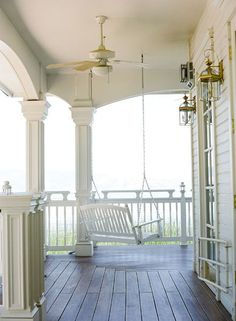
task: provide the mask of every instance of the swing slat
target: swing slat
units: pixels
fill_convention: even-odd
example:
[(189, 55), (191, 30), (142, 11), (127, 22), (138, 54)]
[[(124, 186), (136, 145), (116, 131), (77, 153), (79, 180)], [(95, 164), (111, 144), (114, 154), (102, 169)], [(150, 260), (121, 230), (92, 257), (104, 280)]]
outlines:
[[(124, 206), (126, 207), (104, 204), (91, 204), (80, 206), (80, 216), (84, 225), (89, 239), (95, 242), (116, 242), (132, 244), (144, 244), (144, 242), (152, 240), (156, 240), (161, 236), (157, 233), (143, 233), (142, 229), (143, 227), (151, 224), (160, 223), (161, 219), (154, 220), (137, 225), (133, 225), (132, 217), (128, 205)], [(159, 226), (157, 226), (157, 230), (159, 230)]]

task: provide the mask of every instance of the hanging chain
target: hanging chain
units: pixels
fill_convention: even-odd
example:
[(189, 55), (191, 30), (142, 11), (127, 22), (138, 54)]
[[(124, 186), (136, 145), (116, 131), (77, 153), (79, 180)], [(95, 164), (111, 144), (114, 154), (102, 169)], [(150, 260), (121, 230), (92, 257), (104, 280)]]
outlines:
[[(142, 65), (142, 71), (141, 69), (142, 75), (142, 130), (143, 138), (142, 136), (143, 142), (143, 178), (147, 177), (146, 176), (146, 141), (145, 124), (145, 105), (144, 88), (144, 69)], [(143, 65), (143, 53), (141, 56), (141, 62)]]
[(99, 200), (101, 200), (101, 197), (95, 182), (93, 178), (93, 176), (91, 176), (92, 185), (94, 186), (95, 190), (95, 194), (97, 194)]
[[(142, 133), (143, 153), (143, 174), (142, 187), (138, 205), (138, 223), (139, 225), (141, 210), (141, 208), (143, 197), (145, 187), (145, 183), (153, 203), (157, 212), (158, 217), (160, 216), (158, 212), (158, 206), (156, 202), (155, 201), (148, 182), (146, 176), (146, 140), (145, 121), (145, 105), (144, 86), (144, 71), (143, 64), (141, 69), (142, 93)], [(143, 58), (143, 54), (141, 54), (141, 61), (142, 65), (144, 61)]]
[[(142, 93), (141, 91), (142, 97), (142, 134), (143, 152), (143, 174), (142, 187), (139, 201), (138, 206), (138, 225), (140, 221), (141, 208), (143, 197), (145, 185), (146, 177), (146, 149), (145, 125), (145, 106), (144, 87), (144, 69), (142, 65), (141, 70), (141, 85)], [(143, 65), (143, 54), (141, 54), (141, 62)]]

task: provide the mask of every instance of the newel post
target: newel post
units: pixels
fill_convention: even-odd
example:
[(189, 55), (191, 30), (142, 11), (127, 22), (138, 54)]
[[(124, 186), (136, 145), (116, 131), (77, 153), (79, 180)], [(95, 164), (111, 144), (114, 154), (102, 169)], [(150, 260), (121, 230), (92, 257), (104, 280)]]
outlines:
[(93, 255), (93, 247), (91, 242), (85, 240), (85, 233), (80, 219), (79, 212), (79, 206), (87, 203), (90, 201), (92, 188), (92, 127), (93, 117), (96, 109), (92, 106), (91, 108), (92, 102), (89, 101), (85, 103), (88, 106), (75, 106), (71, 107), (71, 111), (73, 120), (75, 124), (75, 179), (76, 189), (77, 211), (77, 242), (75, 248), (75, 254), (78, 256), (89, 256)]
[(187, 225), (186, 218), (186, 207), (185, 190), (185, 185), (182, 181), (180, 186), (181, 200), (181, 234), (180, 245), (183, 246), (187, 245), (187, 228), (186, 223)]
[(3, 225), (2, 234), (3, 289), (3, 305), (0, 310), (0, 320), (9, 321), (9, 320), (16, 321), (45, 321), (44, 277), (43, 244), (43, 211), (44, 203), (40, 195), (34, 196), (30, 193), (17, 193), (9, 195), (0, 195), (1, 220)]

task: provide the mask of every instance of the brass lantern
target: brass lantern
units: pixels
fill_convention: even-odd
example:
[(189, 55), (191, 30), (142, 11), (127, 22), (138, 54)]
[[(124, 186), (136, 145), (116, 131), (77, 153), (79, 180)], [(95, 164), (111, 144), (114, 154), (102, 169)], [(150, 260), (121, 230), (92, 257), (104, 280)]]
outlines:
[(179, 124), (182, 126), (192, 125), (195, 117), (196, 107), (196, 102), (195, 97), (194, 95), (193, 99), (188, 99), (188, 96), (186, 95), (183, 97), (184, 101), (179, 107)]
[(206, 60), (206, 64), (207, 66), (205, 70), (201, 73), (199, 77), (200, 87), (200, 100), (205, 101), (216, 101), (220, 99), (221, 93), (221, 85), (223, 82), (223, 60), (221, 60), (217, 66), (212, 66), (212, 62), (208, 57)]

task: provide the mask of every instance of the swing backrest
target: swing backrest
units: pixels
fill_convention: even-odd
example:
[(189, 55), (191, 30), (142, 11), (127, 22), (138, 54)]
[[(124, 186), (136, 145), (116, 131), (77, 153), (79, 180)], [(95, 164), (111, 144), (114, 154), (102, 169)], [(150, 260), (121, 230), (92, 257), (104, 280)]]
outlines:
[(133, 227), (132, 217), (130, 212), (128, 206), (124, 206), (126, 207), (98, 203), (100, 204), (91, 204), (80, 206), (80, 216), (81, 220), (85, 227), (88, 237), (92, 240), (98, 242), (113, 242), (130, 243), (134, 243), (138, 244), (138, 240), (136, 231)]

